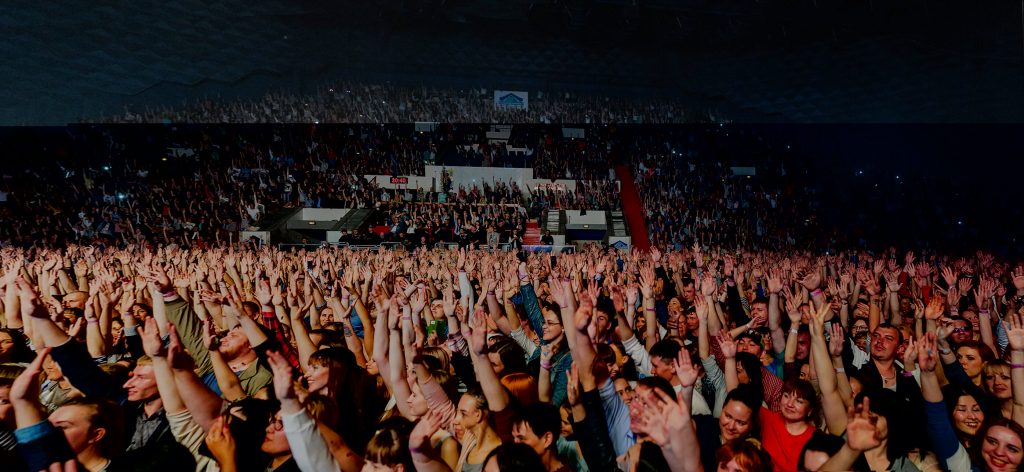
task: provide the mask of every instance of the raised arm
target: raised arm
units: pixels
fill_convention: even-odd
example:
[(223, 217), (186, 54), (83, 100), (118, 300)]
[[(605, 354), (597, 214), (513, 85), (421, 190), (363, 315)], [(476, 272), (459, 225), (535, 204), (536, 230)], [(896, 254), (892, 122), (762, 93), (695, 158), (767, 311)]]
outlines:
[(9, 396), (17, 427), (24, 428), (46, 421), (45, 410), (39, 399), (39, 379), (42, 372), (42, 365), (46, 357), (50, 354), (51, 348), (42, 348), (37, 353), (36, 357), (22, 373), (18, 376), (10, 387)]
[(866, 451), (878, 447), (881, 443), (878, 438), (876, 422), (871, 419), (870, 398), (865, 397), (861, 405), (855, 408), (851, 406), (846, 414), (846, 441), (842, 448), (818, 469), (823, 471), (836, 470), (854, 470), (854, 462)]
[[(696, 433), (696, 429), (692, 422), (689, 403), (681, 397), (675, 398), (658, 389), (650, 389), (637, 400), (643, 406), (636, 427), (640, 432), (646, 433), (653, 442), (661, 447), (664, 457), (672, 472), (697, 472), (702, 470), (700, 449)], [(686, 353), (685, 362), (689, 362), (688, 350), (682, 348), (680, 356)]]
[(209, 431), (214, 422), (220, 414), (224, 401), (212, 390), (205, 385), (195, 372), (196, 365), (194, 360), (184, 349), (176, 328), (172, 325), (169, 330), (170, 340), (167, 349), (167, 360), (174, 373), (175, 382), (180, 396), (196, 422), (205, 431)]
[(1012, 419), (1019, 424), (1024, 424), (1024, 320), (1019, 312), (1007, 316), (1007, 336), (1009, 341), (1011, 370), (1011, 385), (1013, 393), (1013, 412)]
[(203, 337), (204, 345), (209, 352), (210, 359), (217, 384), (221, 392), (223, 397), (229, 401), (234, 401), (245, 397), (246, 395), (238, 376), (234, 373), (219, 350), (220, 340), (216, 333), (216, 328), (212, 319), (208, 318), (203, 325)]
[(167, 351), (162, 340), (159, 335), (159, 331), (155, 318), (147, 318), (146, 327), (138, 327), (138, 333), (142, 340), (142, 345), (145, 353), (152, 359), (159, 395), (163, 403), (163, 408), (168, 415), (183, 412), (186, 408), (175, 383), (174, 374), (167, 361)]
[(978, 288), (974, 290), (974, 295), (979, 311), (978, 315), (979, 321), (980, 336), (983, 343), (990, 347), (993, 353), (1000, 353), (993, 336), (991, 311), (992, 305), (991, 301), (994, 295), (996, 287), (996, 281), (988, 279), (982, 279), (979, 283)]
[(443, 417), (439, 412), (432, 410), (420, 419), (411, 432), (409, 438), (409, 446), (416, 472), (452, 472), (451, 468), (442, 459), (439, 453), (432, 447), (430, 438), (442, 427)]
[(648, 350), (659, 340), (659, 323), (656, 314), (656, 306), (654, 290), (656, 280), (656, 276), (653, 270), (648, 264), (641, 269), (640, 276), (640, 288), (643, 300), (644, 315), (646, 319), (645, 329), (646, 328), (645, 348)]
[(811, 342), (811, 357), (821, 392), (823, 410), (825, 415), (826, 422), (832, 434), (839, 435), (845, 430), (847, 417), (845, 405), (837, 389), (837, 379), (825, 340), (824, 319), (830, 309), (829, 304), (825, 304), (815, 312), (810, 326)]
[(469, 340), (471, 357), (476, 375), (487, 401), (490, 411), (499, 412), (505, 410), (509, 403), (509, 396), (503, 385), (496, 374), (487, 356), (486, 336), (487, 332), (486, 314), (482, 308), (478, 308), (471, 318), (463, 328), (464, 336)]
[(781, 274), (777, 271), (773, 271), (772, 275), (768, 279), (769, 294), (768, 312), (768, 324), (772, 339), (773, 350), (778, 354), (783, 353), (786, 347), (786, 337), (781, 325), (781, 315), (779, 307), (779, 298), (778, 294), (782, 287)]
[(726, 390), (728, 392), (736, 388), (739, 384), (736, 360), (735, 358), (737, 351), (736, 345), (728, 331), (723, 330), (717, 335), (719, 347), (725, 360), (723, 370), (725, 378)]
[[(305, 307), (292, 310), (290, 314), (291, 320), (290, 325), (297, 350), (301, 370), (304, 372), (309, 372), (309, 358), (316, 352), (317, 348), (310, 338), (309, 333), (304, 320), (304, 313), (308, 313), (311, 310), (312, 300), (308, 300)], [(319, 318), (315, 314), (310, 318)]]

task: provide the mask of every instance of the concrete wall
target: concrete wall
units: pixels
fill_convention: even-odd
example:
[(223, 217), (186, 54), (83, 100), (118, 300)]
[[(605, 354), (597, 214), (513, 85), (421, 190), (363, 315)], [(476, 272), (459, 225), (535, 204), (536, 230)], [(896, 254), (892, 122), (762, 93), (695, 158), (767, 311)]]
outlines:
[(291, 220), (320, 221), (336, 221), (341, 219), (351, 210), (342, 208), (304, 208)]
[(581, 215), (581, 211), (577, 210), (565, 210), (566, 219), (566, 229), (583, 229), (583, 225), (589, 225), (589, 229), (598, 229), (607, 227), (606, 214), (604, 211), (588, 211), (586, 215)]

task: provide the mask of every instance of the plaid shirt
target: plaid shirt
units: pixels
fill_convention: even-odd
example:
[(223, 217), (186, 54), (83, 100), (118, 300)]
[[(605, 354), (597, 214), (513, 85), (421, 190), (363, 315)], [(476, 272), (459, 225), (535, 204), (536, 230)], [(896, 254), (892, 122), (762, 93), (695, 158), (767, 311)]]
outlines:
[(282, 354), (288, 361), (291, 366), (295, 369), (299, 368), (300, 363), (298, 355), (296, 351), (288, 339), (284, 329), (277, 317), (275, 311), (262, 311), (263, 325), (273, 333), (273, 338), (280, 346)]

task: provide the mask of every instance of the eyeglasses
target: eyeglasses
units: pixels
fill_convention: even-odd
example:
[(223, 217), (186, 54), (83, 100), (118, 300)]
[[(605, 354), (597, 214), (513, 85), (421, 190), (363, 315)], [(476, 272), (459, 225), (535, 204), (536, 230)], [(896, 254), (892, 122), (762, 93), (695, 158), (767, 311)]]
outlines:
[(561, 323), (556, 321), (554, 322), (546, 320), (544, 320), (542, 324), (545, 326), (561, 326)]
[(954, 328), (952, 331), (952, 333), (962, 334), (970, 332), (965, 328)]

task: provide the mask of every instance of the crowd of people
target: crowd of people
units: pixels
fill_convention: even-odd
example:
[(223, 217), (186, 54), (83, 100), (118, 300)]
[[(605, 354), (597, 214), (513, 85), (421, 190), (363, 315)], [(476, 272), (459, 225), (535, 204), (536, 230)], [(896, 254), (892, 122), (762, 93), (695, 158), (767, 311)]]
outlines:
[[(0, 227), (0, 245), (60, 247), (66, 243), (119, 245), (160, 243), (202, 247), (232, 243), (240, 231), (259, 226), (269, 216), (294, 208), (373, 208), (379, 210), (373, 219), (344, 238), (358, 244), (400, 240), (411, 244), (473, 241), (484, 245), (491, 225), (501, 234), (501, 243), (521, 243), (524, 227), (520, 210), (507, 212), (517, 218), (472, 222), (463, 233), (465, 209), (415, 217), (412, 204), (509, 205), (524, 209), (527, 217), (539, 221), (547, 210), (620, 210), (619, 178), (611, 169), (619, 163), (632, 170), (653, 242), (679, 250), (691, 242), (760, 248), (843, 246), (818, 220), (816, 194), (794, 175), (787, 176), (779, 161), (760, 160), (756, 179), (740, 175), (701, 143), (714, 137), (706, 131), (616, 133), (615, 127), (589, 126), (584, 138), (562, 136), (560, 127), (514, 126), (507, 146), (492, 145), (486, 140), (487, 125), (446, 125), (424, 132), (401, 126), (354, 125), (335, 127), (302, 126), (256, 130), (243, 127), (174, 127), (159, 139), (141, 138), (119, 128), (85, 127), (72, 131), (67, 154), (99, 153), (103, 159), (81, 162), (43, 159), (0, 182), (4, 197), (0, 212), (8, 224)], [(520, 187), (514, 180), (455, 184), (446, 171), (432, 189), (413, 186), (391, 189), (373, 175), (423, 175), (426, 165), (532, 166), (536, 176), (553, 182)], [(507, 149), (528, 149), (527, 154), (509, 154)], [(556, 184), (555, 179), (571, 179), (576, 185)], [(389, 226), (390, 232), (373, 231), (378, 226)]]
[(359, 250), (336, 248), (289, 251), (226, 245), (204, 248), (126, 246), (120, 249), (73, 245), (58, 249), (0, 249), (3, 327), (0, 331), (0, 460), (5, 470), (410, 471), (568, 471), (1019, 470), (1024, 452), (1024, 269), (980, 251), (968, 259), (935, 254), (855, 251), (831, 255), (730, 249), (698, 244), (684, 250), (627, 251), (588, 246), (573, 254), (550, 255), (473, 249)]
[(339, 83), (319, 88), (314, 94), (269, 93), (257, 99), (224, 100), (212, 99), (186, 104), (180, 107), (136, 110), (126, 109), (123, 114), (103, 118), (98, 121), (109, 123), (399, 123), (426, 122), (469, 123), (681, 123), (705, 122), (712, 119), (706, 115), (694, 113), (677, 100), (660, 98), (644, 99), (545, 91), (529, 93), (526, 109), (496, 107), (493, 90), (420, 87), (348, 82)]
[(451, 243), (463, 247), (472, 245), (496, 248), (506, 244), (514, 248), (522, 246), (528, 216), (524, 208), (517, 204), (505, 203), (471, 203), (463, 200), (450, 203), (420, 203), (396, 202), (380, 207), (378, 221), (370, 224), (380, 228), (379, 242), (398, 242), (409, 248), (422, 247), (433, 247), (440, 243)]

